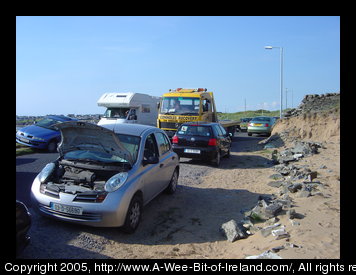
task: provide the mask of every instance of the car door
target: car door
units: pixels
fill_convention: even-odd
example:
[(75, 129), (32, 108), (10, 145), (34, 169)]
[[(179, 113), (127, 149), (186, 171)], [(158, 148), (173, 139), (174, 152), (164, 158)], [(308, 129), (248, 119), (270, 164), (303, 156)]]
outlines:
[(172, 153), (171, 146), (171, 144), (169, 140), (165, 134), (161, 132), (155, 132), (155, 135), (158, 147), (159, 155), (159, 163), (161, 180), (162, 180), (161, 190), (164, 190), (168, 185), (170, 181), (174, 171), (175, 167), (175, 162), (173, 161), (176, 156)]
[(143, 185), (143, 197), (144, 203), (148, 202), (152, 199), (160, 192), (163, 181), (161, 175), (162, 170), (159, 162), (150, 164), (144, 162), (151, 158), (159, 158), (159, 153), (156, 140), (154, 132), (146, 137), (144, 145), (143, 160), (142, 165), (143, 167), (141, 172)]
[(221, 146), (221, 150), (225, 153), (223, 154), (227, 154), (230, 146), (230, 138), (227, 133), (226, 131), (221, 125), (217, 124), (216, 126), (220, 129), (219, 134), (219, 138)]

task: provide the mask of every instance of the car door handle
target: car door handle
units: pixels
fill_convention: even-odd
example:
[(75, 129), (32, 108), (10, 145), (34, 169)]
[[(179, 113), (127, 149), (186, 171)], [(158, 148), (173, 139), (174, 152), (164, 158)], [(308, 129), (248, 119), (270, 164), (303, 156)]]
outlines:
[(160, 168), (164, 166), (164, 164), (162, 162), (159, 166)]

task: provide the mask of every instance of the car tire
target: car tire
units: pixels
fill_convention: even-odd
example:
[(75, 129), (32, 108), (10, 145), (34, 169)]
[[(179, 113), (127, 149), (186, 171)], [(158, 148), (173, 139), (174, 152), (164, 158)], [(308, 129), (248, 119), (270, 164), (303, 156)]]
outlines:
[(231, 152), (231, 148), (229, 148), (225, 156), (223, 157), (227, 158), (230, 158)]
[(137, 195), (135, 195), (132, 199), (129, 206), (126, 216), (124, 225), (121, 229), (126, 233), (130, 234), (134, 233), (138, 226), (140, 222), (142, 214), (142, 210), (143, 206), (141, 197)]
[(48, 144), (47, 149), (48, 152), (53, 153), (57, 152), (57, 142), (55, 140), (51, 140)]
[(178, 180), (179, 174), (177, 169), (175, 169), (169, 184), (168, 186), (165, 190), (166, 193), (168, 194), (172, 194), (176, 191), (178, 183)]
[(215, 167), (219, 167), (220, 165), (220, 157), (221, 159), (220, 151), (217, 151), (216, 156), (212, 161), (212, 162)]
[(252, 133), (248, 133), (248, 136), (252, 136)]

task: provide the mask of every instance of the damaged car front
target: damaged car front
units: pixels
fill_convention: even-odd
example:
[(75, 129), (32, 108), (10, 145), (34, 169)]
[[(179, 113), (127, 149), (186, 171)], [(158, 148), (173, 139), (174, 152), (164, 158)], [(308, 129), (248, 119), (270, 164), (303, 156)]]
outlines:
[(90, 225), (92, 226), (117, 227), (124, 225), (127, 210), (136, 187), (131, 184), (126, 184), (135, 172), (135, 166), (140, 144), (140, 136), (115, 133), (108, 129), (93, 124), (75, 121), (61, 123), (56, 125), (61, 132), (62, 140), (58, 147), (59, 158), (45, 166), (35, 179), (31, 189), (31, 194), (37, 210), (42, 214), (62, 220)]

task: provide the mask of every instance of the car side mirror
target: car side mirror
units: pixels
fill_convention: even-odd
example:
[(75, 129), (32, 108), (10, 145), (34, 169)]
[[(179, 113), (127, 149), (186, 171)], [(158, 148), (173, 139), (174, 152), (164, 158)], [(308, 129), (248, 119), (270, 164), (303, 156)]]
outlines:
[(144, 159), (142, 163), (143, 163), (144, 166), (148, 164), (155, 164), (159, 163), (159, 158), (156, 156), (149, 156), (148, 159)]

